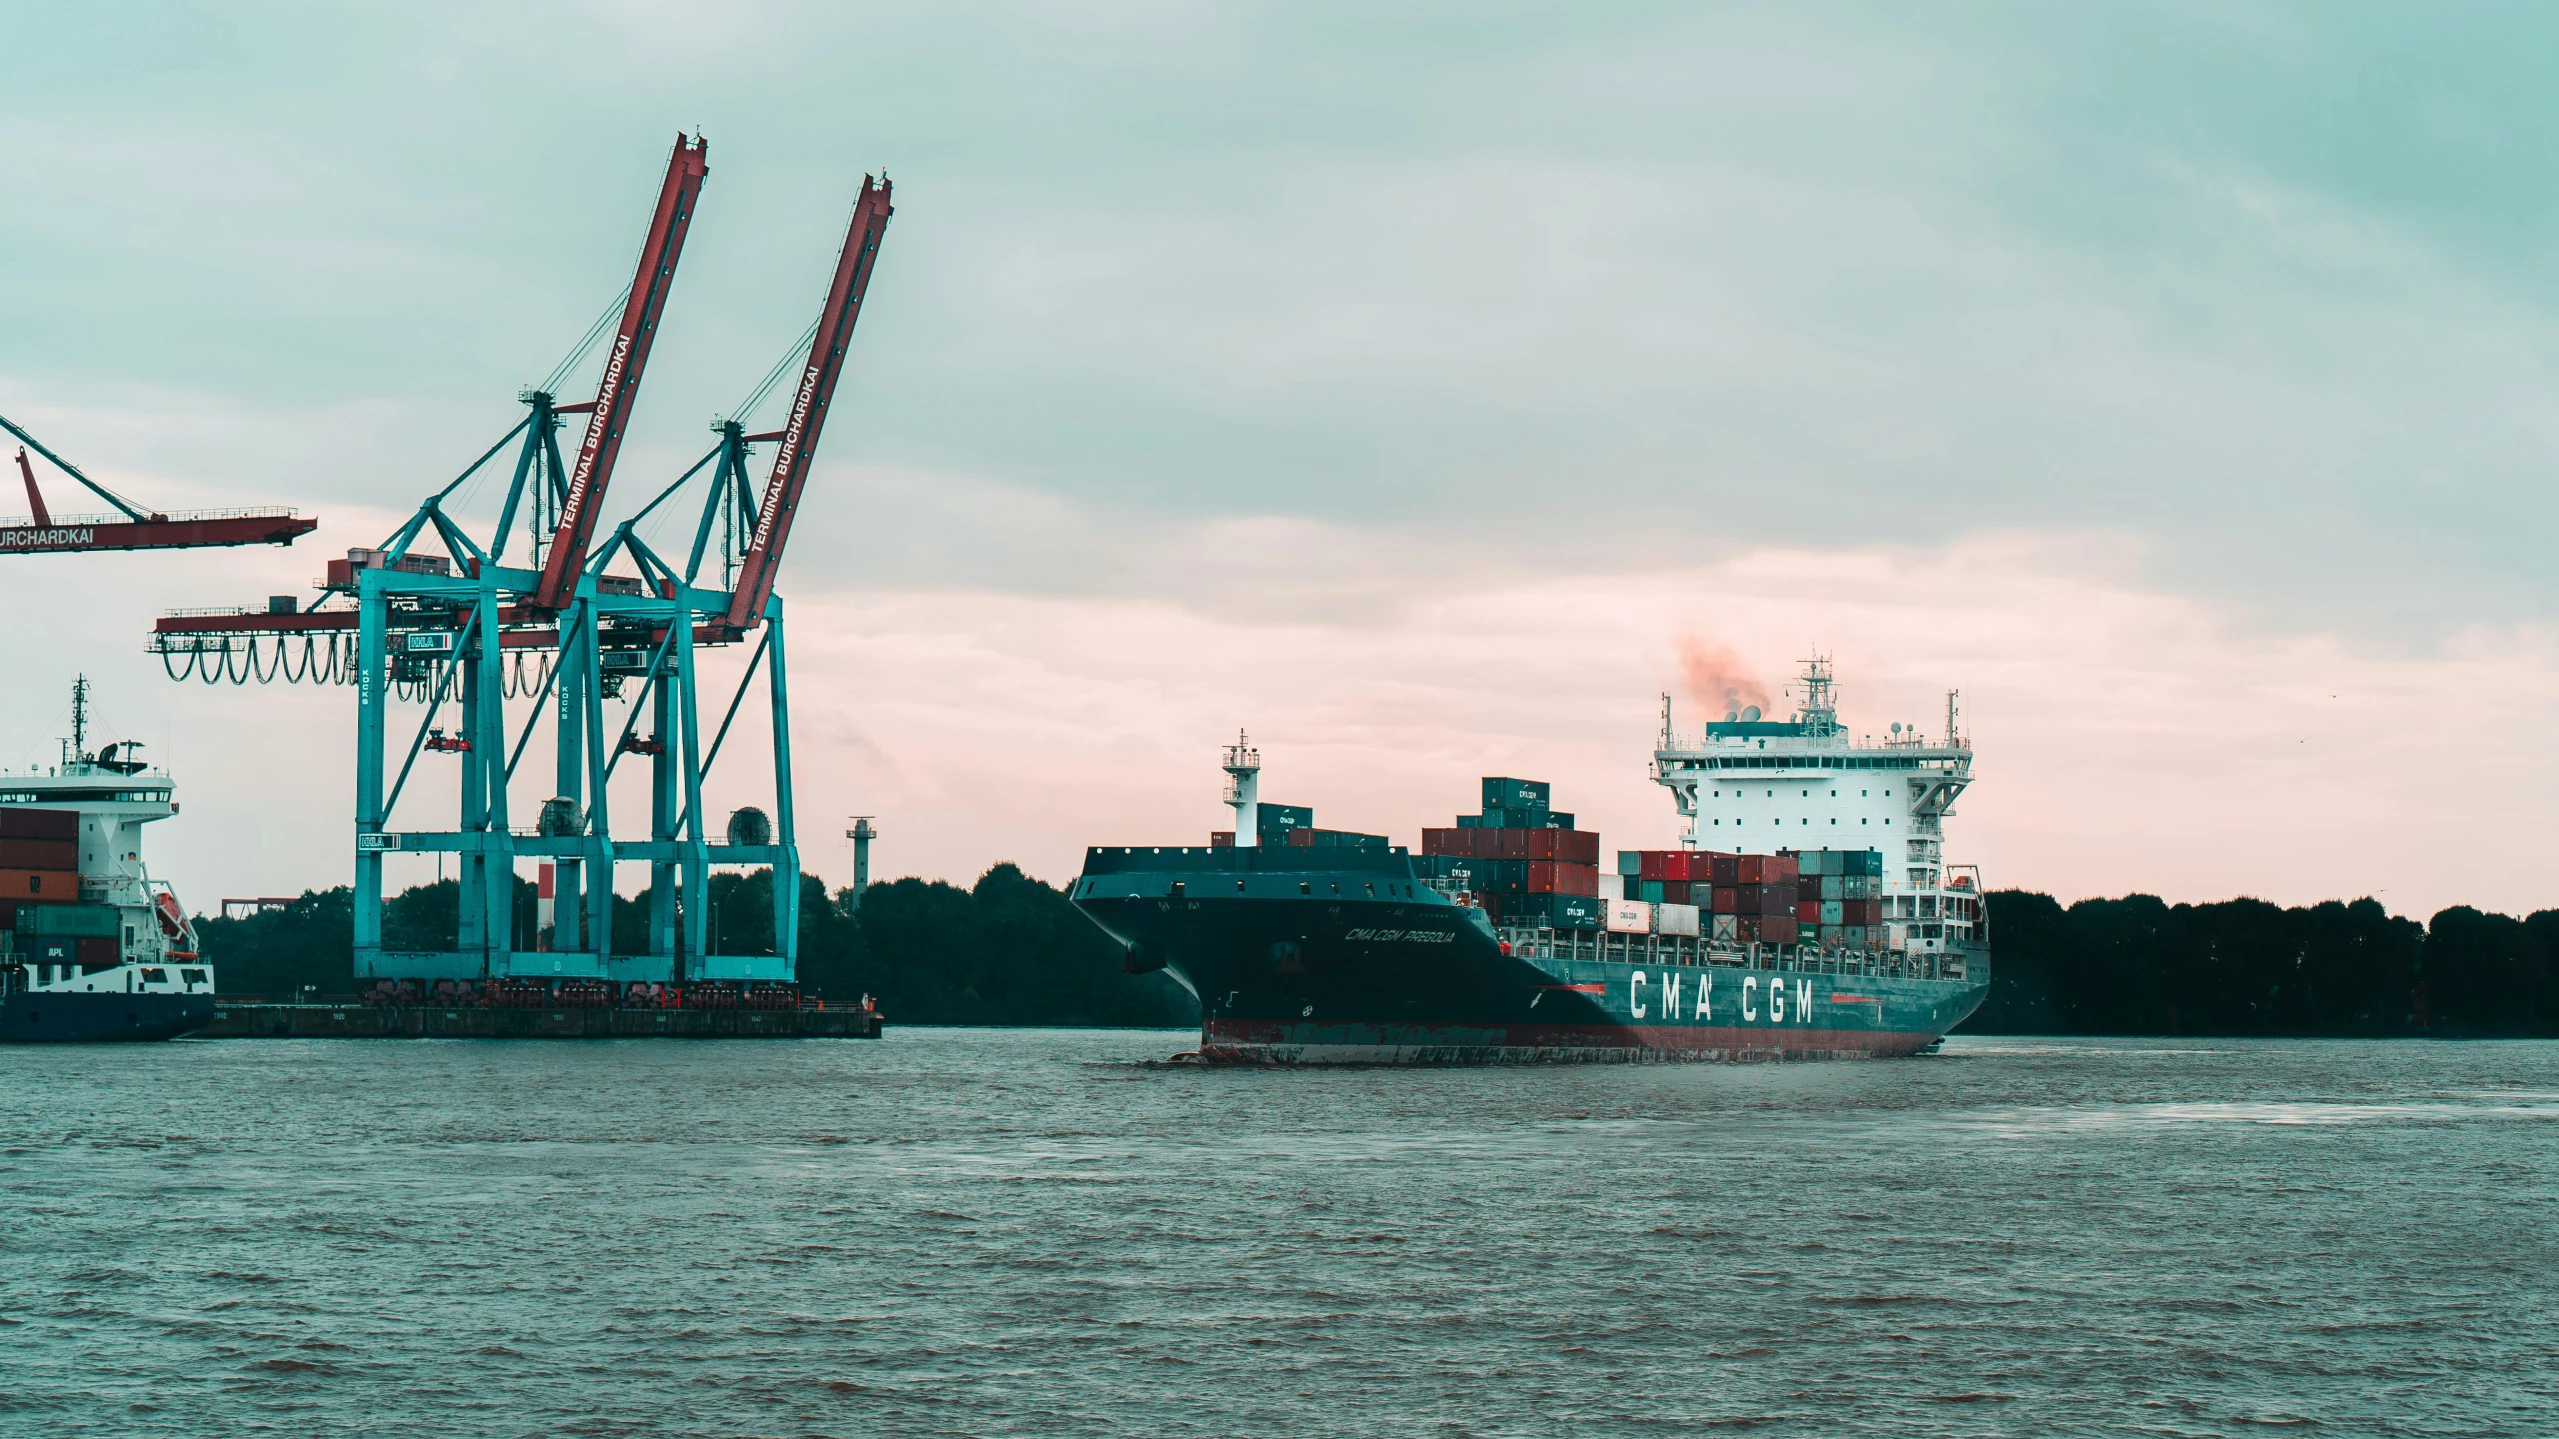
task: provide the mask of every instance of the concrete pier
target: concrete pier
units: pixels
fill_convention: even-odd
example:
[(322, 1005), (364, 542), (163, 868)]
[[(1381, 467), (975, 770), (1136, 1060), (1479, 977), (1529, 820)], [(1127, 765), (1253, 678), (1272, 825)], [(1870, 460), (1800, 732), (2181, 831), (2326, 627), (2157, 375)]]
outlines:
[(877, 1014), (856, 1008), (780, 1010), (711, 1009), (385, 1006), (263, 1003), (217, 1006), (214, 1022), (192, 1038), (525, 1038), (557, 1039), (667, 1037), (726, 1038), (879, 1038), (882, 1029)]

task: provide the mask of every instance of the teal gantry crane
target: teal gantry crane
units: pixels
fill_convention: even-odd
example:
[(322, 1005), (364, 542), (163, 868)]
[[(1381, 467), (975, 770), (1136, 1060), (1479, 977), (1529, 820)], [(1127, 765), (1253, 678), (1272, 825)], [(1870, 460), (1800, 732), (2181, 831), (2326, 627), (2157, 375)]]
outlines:
[[(358, 978), (587, 980), (715, 985), (795, 982), (799, 885), (782, 600), (773, 583), (891, 213), (889, 184), (865, 177), (782, 429), (749, 435), (741, 412), (719, 425), (716, 446), (648, 503), (593, 544), (625, 432), (707, 170), (706, 145), (679, 136), (593, 402), (559, 406), (545, 387), (526, 391), (527, 416), (377, 548), (331, 562), (324, 600), (303, 613), (181, 612), (159, 620), (151, 642), (174, 678), (319, 680), (357, 689), (354, 962)], [(455, 951), (418, 954), (383, 947), (383, 866), (389, 854), (450, 852), (459, 858), (461, 899)], [(767, 679), (773, 761), (773, 815), (740, 809), (717, 841), (708, 834), (702, 789), (759, 670)], [(774, 955), (709, 953), (707, 886), (712, 865), (767, 865), (773, 870)], [(392, 819), (421, 754), (451, 755), (460, 762), (460, 821), (455, 831), (401, 830)], [(517, 456), (496, 528), (484, 546), (446, 512), (445, 501), (511, 443)], [(713, 474), (686, 562), (679, 568), (642, 541), (636, 527), (708, 467)], [(555, 864), (555, 925), (545, 948), (518, 949), (512, 912), (516, 865), (527, 858)], [(706, 744), (695, 677), (701, 651), (757, 638), (745, 672)], [(619, 955), (612, 947), (613, 866), (626, 860), (650, 864), (646, 951)], [(650, 764), (648, 837), (616, 838), (607, 797), (614, 769), (633, 754)], [(548, 720), (555, 732), (553, 781), (524, 825), (509, 792), (533, 731)], [(387, 725), (397, 703), (424, 706), (395, 772)], [(585, 440), (565, 465), (554, 435), (564, 416), (586, 415)], [(760, 492), (747, 475), (755, 444), (779, 447)], [(717, 577), (703, 574), (715, 532), (722, 536)], [(508, 724), (507, 700), (530, 700), (519, 728)], [(509, 562), (521, 527), (524, 561)]]

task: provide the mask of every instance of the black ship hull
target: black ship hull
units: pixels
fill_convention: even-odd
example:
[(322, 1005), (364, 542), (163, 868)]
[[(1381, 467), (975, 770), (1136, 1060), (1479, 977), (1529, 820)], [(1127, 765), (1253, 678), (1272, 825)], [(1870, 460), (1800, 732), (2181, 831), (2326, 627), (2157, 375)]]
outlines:
[(0, 1042), (44, 1042), (65, 1043), (151, 1041), (171, 1039), (202, 1030), (214, 1020), (215, 1005), (211, 994), (20, 991), (0, 999)]

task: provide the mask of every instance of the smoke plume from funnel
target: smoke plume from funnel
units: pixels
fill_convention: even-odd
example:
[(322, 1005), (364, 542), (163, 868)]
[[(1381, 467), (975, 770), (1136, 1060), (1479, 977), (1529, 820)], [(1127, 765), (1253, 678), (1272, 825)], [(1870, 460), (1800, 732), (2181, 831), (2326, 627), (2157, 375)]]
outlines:
[(1738, 654), (1729, 647), (1693, 632), (1682, 636), (1679, 645), (1684, 684), (1690, 699), (1714, 720), (1752, 705), (1763, 711), (1770, 709), (1770, 695)]

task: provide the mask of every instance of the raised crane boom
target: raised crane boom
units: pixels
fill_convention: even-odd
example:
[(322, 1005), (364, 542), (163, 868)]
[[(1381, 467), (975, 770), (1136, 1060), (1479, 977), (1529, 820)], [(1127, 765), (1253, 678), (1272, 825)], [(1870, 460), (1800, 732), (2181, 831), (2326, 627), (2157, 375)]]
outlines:
[(681, 251), (707, 169), (707, 142), (678, 135), (625, 308), (591, 412), (586, 434), (569, 475), (557, 523), (531, 603), (553, 611), (565, 607), (585, 565), (588, 548), (651, 347), (663, 313)]
[(775, 577), (888, 222), (893, 212), (889, 182), (865, 176), (809, 354), (795, 389), (789, 421), (778, 436), (780, 442), (749, 545), (743, 555), (724, 625), (739, 633), (758, 624), (774, 586)]

